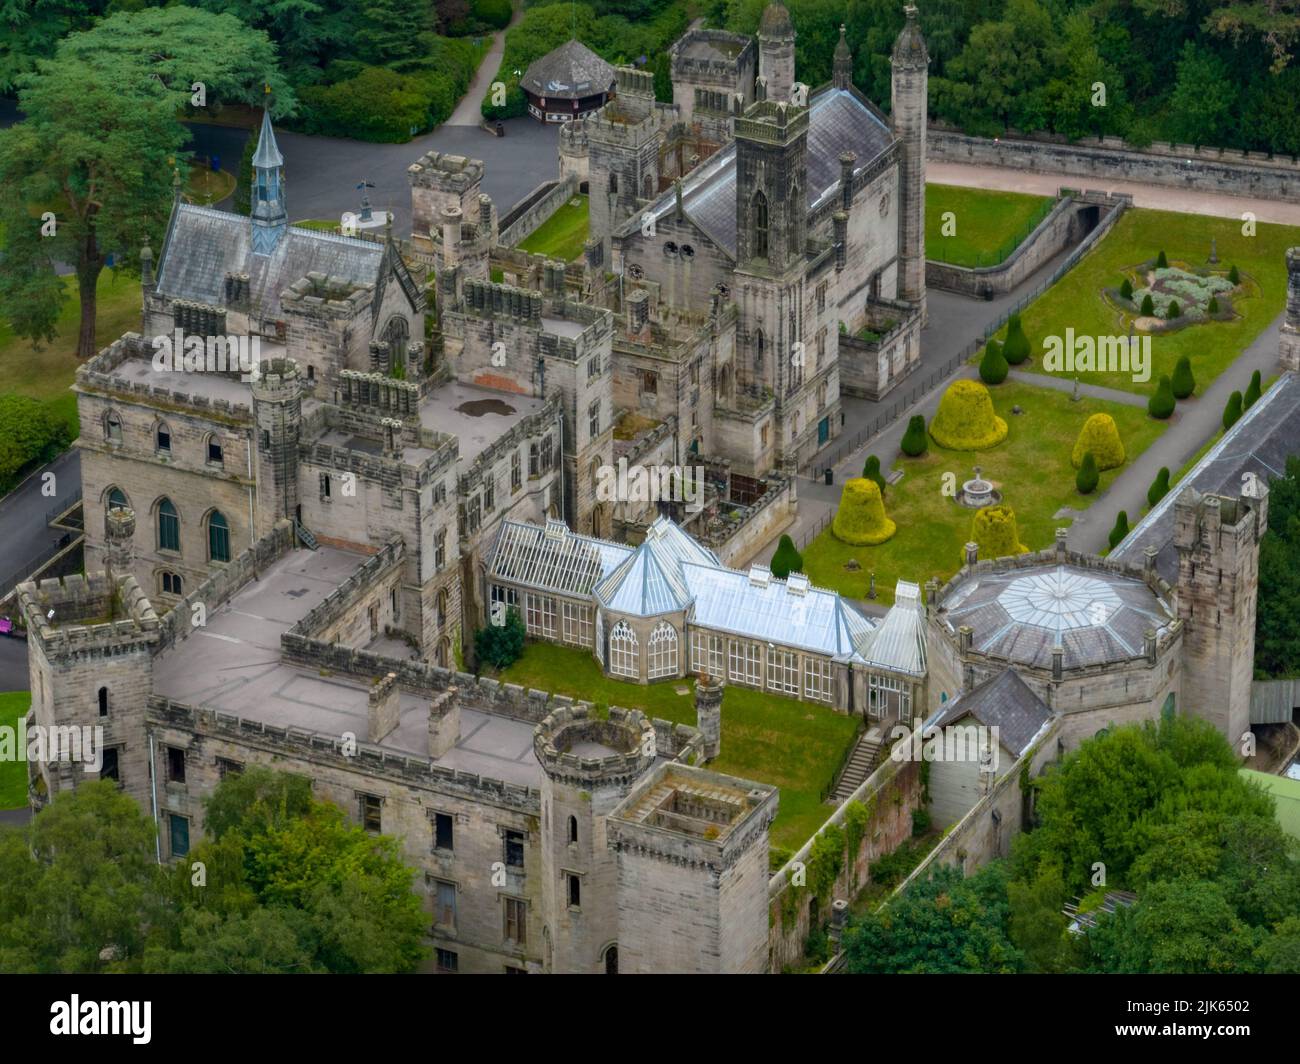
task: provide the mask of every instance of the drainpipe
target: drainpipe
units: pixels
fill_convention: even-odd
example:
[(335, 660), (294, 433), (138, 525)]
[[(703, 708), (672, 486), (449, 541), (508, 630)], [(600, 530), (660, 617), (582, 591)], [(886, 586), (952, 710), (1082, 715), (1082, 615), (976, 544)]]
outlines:
[(155, 829), (156, 862), (161, 866), (161, 842), (158, 818), (158, 810), (156, 790), (155, 740), (152, 731), (149, 736), (149, 753), (151, 780), (151, 798), (152, 812)]

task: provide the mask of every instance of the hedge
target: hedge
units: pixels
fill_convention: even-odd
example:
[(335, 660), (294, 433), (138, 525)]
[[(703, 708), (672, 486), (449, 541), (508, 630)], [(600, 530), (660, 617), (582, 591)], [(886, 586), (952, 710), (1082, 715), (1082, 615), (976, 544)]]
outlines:
[(988, 449), (1002, 442), (1009, 435), (1006, 421), (995, 414), (987, 387), (980, 382), (964, 379), (956, 381), (945, 391), (929, 429), (931, 437), (941, 446), (954, 450), (971, 451)]

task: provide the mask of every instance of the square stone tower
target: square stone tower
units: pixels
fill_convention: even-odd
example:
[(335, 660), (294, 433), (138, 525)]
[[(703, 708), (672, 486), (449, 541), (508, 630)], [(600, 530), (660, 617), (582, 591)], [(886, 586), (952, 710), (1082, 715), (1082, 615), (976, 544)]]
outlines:
[(1239, 498), (1199, 493), (1187, 487), (1175, 501), (1175, 543), (1178, 553), (1177, 610), (1184, 627), (1183, 710), (1211, 721), (1235, 747), (1249, 727), (1257, 600), (1259, 540), (1267, 529), (1267, 487), (1252, 474)]
[(673, 762), (661, 764), (634, 789), (608, 817), (605, 832), (610, 847), (618, 856), (619, 971), (631, 973), (701, 973), (760, 974), (768, 967), (768, 930), (769, 828), (777, 812), (777, 788)]

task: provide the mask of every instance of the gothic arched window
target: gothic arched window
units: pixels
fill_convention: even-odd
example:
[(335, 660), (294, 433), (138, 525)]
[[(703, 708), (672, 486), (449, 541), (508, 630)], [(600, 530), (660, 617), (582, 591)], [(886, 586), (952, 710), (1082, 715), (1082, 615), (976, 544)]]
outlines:
[(661, 621), (652, 631), (649, 642), (648, 678), (653, 679), (660, 677), (676, 675), (678, 668), (678, 637), (675, 628), (666, 621)]
[(761, 190), (755, 193), (752, 203), (751, 213), (753, 229), (753, 253), (755, 257), (764, 258), (768, 257), (768, 235), (769, 223), (767, 198)]
[(180, 551), (179, 524), (178, 513), (173, 503), (169, 499), (165, 498), (159, 503), (157, 512), (158, 540), (158, 550)]
[(214, 510), (208, 518), (208, 546), (209, 562), (228, 562), (230, 558), (230, 549), (229, 528), (227, 520), (221, 512)]
[(405, 317), (396, 314), (387, 324), (383, 337), (384, 341), (389, 345), (390, 355), (390, 371), (399, 366), (405, 368), (407, 359), (409, 336), (409, 326)]
[(765, 336), (762, 329), (760, 328), (755, 330), (754, 345), (754, 367), (756, 374), (761, 374), (764, 368), (765, 348)]
[(634, 677), (639, 677), (638, 659), (638, 641), (635, 633), (625, 621), (620, 620), (612, 627), (610, 635), (610, 662), (609, 671), (613, 674)]

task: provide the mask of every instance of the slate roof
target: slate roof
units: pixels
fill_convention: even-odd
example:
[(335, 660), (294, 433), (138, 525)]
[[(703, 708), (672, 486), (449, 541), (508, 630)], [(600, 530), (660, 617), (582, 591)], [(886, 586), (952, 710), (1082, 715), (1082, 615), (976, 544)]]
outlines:
[(945, 597), (941, 616), (951, 631), (968, 624), (973, 630), (973, 649), (1013, 664), (1049, 669), (1052, 664), (1052, 648), (1059, 642), (1063, 647), (1065, 669), (1132, 659), (1142, 654), (1146, 629), (1162, 632), (1174, 620), (1170, 607), (1139, 579), (1105, 571), (1066, 565), (1047, 564), (1031, 568), (1010, 568), (963, 577)]
[(1157, 547), (1156, 565), (1159, 575), (1172, 585), (1178, 578), (1178, 554), (1173, 542), (1175, 517), (1174, 507), (1177, 494), (1189, 486), (1201, 493), (1240, 496), (1245, 473), (1254, 473), (1264, 482), (1284, 474), (1287, 456), (1300, 455), (1300, 377), (1287, 371), (1269, 388), (1151, 511), (1142, 518), (1110, 556), (1134, 564), (1142, 562), (1147, 545)]
[(258, 144), (252, 162), (253, 168), (275, 168), (283, 166), (283, 158), (278, 148), (268, 111), (264, 110)]
[(158, 269), (157, 290), (161, 296), (223, 306), (226, 273), (248, 273), (253, 307), (265, 318), (280, 314), (280, 293), (313, 271), (356, 284), (379, 282), (385, 249), (384, 244), (288, 226), (270, 256), (253, 255), (250, 219), (234, 213), (181, 203), (173, 213)]
[(569, 99), (585, 97), (607, 92), (615, 81), (614, 67), (574, 38), (529, 65), (520, 84), (525, 90), (539, 96)]
[[(811, 98), (807, 142), (807, 193), (810, 212), (838, 188), (840, 176), (839, 155), (849, 150), (857, 154), (855, 172), (871, 165), (893, 143), (893, 135), (885, 121), (850, 89), (824, 88)], [(736, 214), (736, 147), (733, 141), (686, 177), (682, 183), (683, 212), (734, 258), (737, 247)], [(658, 220), (676, 209), (675, 190), (668, 190), (648, 209)], [(619, 231), (625, 235), (641, 229), (640, 214)]]
[(1005, 669), (942, 706), (926, 725), (926, 729), (947, 727), (969, 715), (990, 729), (997, 728), (998, 743), (1017, 757), (1022, 756), (1051, 718), (1051, 710), (1025, 683), (1014, 669)]

